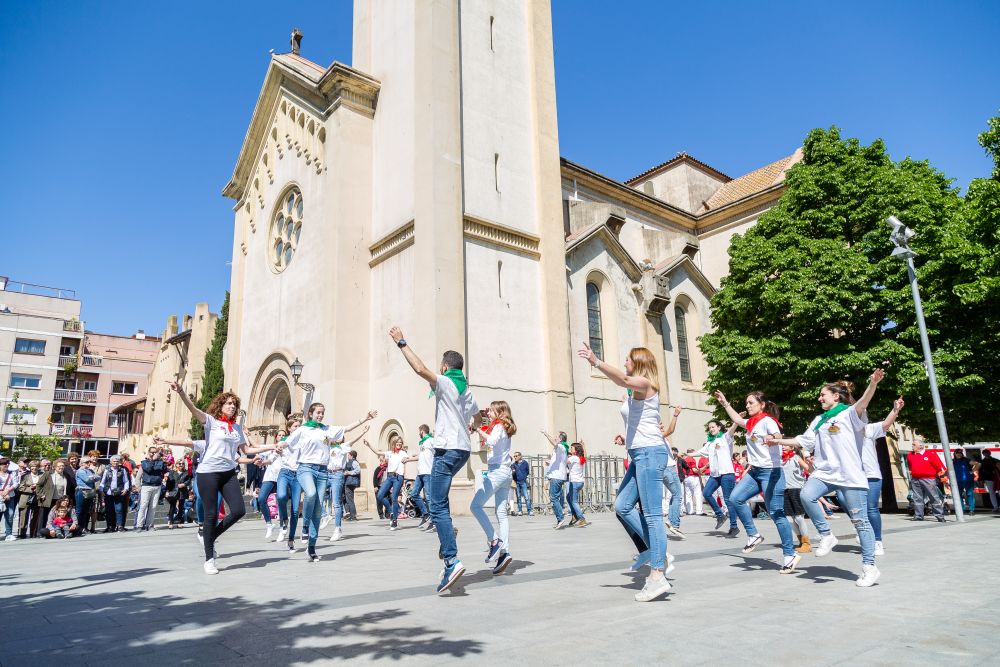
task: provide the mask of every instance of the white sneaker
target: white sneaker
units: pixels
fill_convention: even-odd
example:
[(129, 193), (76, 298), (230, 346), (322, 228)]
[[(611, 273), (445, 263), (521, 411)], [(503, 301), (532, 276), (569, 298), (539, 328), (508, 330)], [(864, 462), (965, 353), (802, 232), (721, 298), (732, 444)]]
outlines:
[(17, 537), (15, 535), (11, 534), (12, 535), (7, 535), (4, 541), (9, 542), (16, 541)]
[(569, 525), (570, 521), (572, 520), (570, 516), (566, 515), (556, 526), (557, 530), (563, 528)]
[(863, 565), (863, 570), (861, 575), (856, 582), (856, 586), (861, 587), (870, 587), (874, 585), (880, 576), (880, 572), (874, 564), (871, 565)]
[(266, 529), (265, 538), (263, 539), (267, 540), (270, 540), (272, 536), (274, 528), (272, 524), (267, 524)]
[(329, 516), (322, 517), (320, 525), (320, 529), (322, 529), (328, 526), (332, 519), (332, 516), (327, 515)]
[(881, 541), (876, 541), (874, 548), (874, 556), (884, 556), (885, 552), (883, 544)]
[(286, 535), (288, 531), (287, 527), (283, 527), (279, 529), (279, 531), (278, 536), (275, 541), (278, 542), (284, 541)]
[(838, 543), (838, 539), (831, 533), (822, 537), (819, 545), (815, 551), (817, 557), (827, 556)]
[(204, 561), (204, 571), (206, 574), (213, 575), (218, 574), (219, 572), (215, 565), (215, 558)]
[(643, 588), (639, 593), (635, 594), (634, 599), (638, 602), (649, 602), (666, 593), (670, 590), (671, 586), (665, 577), (658, 580), (653, 580), (647, 579)]
[(666, 567), (664, 571), (664, 576), (670, 574), (675, 568), (674, 563), (676, 557), (668, 553), (666, 557)]
[(329, 539), (329, 541), (339, 541), (342, 537), (342, 530), (340, 527), (336, 527), (333, 532), (333, 533)]

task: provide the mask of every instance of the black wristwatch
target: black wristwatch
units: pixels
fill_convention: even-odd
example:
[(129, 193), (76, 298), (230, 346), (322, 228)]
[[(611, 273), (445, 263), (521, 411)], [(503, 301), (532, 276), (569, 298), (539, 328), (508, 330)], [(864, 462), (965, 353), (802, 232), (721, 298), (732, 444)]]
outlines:
[(398, 348), (403, 348), (407, 346), (408, 342), (404, 339), (400, 339), (397, 343)]

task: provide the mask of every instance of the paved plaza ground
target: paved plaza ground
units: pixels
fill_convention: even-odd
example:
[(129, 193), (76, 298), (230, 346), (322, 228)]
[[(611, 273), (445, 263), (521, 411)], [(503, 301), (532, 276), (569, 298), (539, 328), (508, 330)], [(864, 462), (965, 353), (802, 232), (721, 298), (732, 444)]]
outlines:
[[(1000, 515), (978, 515), (966, 524), (913, 523), (899, 516), (886, 517), (882, 578), (873, 589), (855, 588), (861, 557), (853, 540), (845, 541), (827, 558), (804, 557), (799, 575), (779, 576), (773, 523), (759, 522), (768, 542), (748, 557), (739, 553), (744, 539), (724, 539), (708, 517), (685, 517), (688, 540), (669, 542), (677, 561), (670, 596), (644, 605), (631, 599), (642, 583), (640, 576), (622, 573), (633, 552), (613, 514), (594, 514), (591, 527), (553, 530), (551, 517), (512, 518), (512, 565), (503, 576), (493, 577), (483, 561), (484, 538), (472, 518), (458, 518), (460, 552), (468, 572), (448, 597), (433, 593), (440, 566), (435, 536), (417, 531), (413, 519), (391, 533), (383, 521), (348, 522), (344, 541), (320, 543), (321, 562), (309, 564), (303, 550), (290, 557), (281, 544), (264, 542), (260, 520), (244, 520), (219, 542), (221, 575), (205, 576), (194, 529), (92, 536), (66, 541), (31, 540), (0, 544), (0, 665), (145, 666), (157, 665), (313, 665), (379, 661), (396, 664), (616, 664), (975, 665), (1000, 664), (997, 620), (1000, 615)], [(847, 519), (838, 518), (833, 527), (843, 537), (853, 532)]]

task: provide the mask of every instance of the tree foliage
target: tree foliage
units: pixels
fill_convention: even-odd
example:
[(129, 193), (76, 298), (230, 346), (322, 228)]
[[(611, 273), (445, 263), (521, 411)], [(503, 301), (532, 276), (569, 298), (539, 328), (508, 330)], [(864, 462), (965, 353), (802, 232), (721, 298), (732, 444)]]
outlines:
[[(228, 329), (228, 319), (230, 295), (227, 290), (220, 316), (217, 320), (212, 344), (206, 352), (201, 392), (195, 403), (199, 409), (205, 410), (213, 398), (219, 393), (223, 391), (224, 383), (223, 352), (227, 341)], [(204, 438), (203, 426), (193, 416), (189, 432), (190, 437), (195, 440)]]
[[(724, 390), (737, 405), (745, 392), (760, 388), (783, 407), (785, 432), (800, 432), (818, 411), (817, 392), (824, 383), (845, 378), (854, 382), (860, 395), (872, 370), (886, 362), (887, 378), (869, 410), (871, 418), (882, 417), (898, 393), (907, 397), (906, 423), (935, 440), (937, 434), (905, 261), (890, 256), (892, 250), (886, 218), (894, 214), (918, 233), (910, 244), (915, 252), (918, 278), (950, 437), (965, 441), (980, 439), (997, 429), (985, 420), (985, 390), (997, 376), (982, 372), (979, 347), (992, 319), (993, 340), (997, 332), (995, 317), (970, 323), (981, 301), (984, 272), (996, 276), (996, 266), (976, 268), (987, 261), (968, 206), (950, 180), (922, 160), (891, 161), (881, 140), (864, 147), (857, 139), (842, 139), (838, 128), (811, 131), (804, 141), (802, 162), (788, 171), (783, 198), (743, 235), (733, 236), (730, 248), (730, 272), (712, 301), (713, 332), (701, 337), (700, 346), (712, 369), (705, 388)], [(981, 225), (993, 234), (994, 259), (996, 223)]]
[(11, 460), (28, 459), (55, 459), (61, 456), (63, 452), (63, 448), (60, 438), (56, 436), (27, 433), (23, 427), (29, 423), (20, 413), (24, 412), (37, 413), (37, 409), (26, 403), (21, 403), (19, 392), (15, 392), (6, 406), (9, 423), (16, 424), (16, 436), (12, 439), (3, 441), (0, 451)]

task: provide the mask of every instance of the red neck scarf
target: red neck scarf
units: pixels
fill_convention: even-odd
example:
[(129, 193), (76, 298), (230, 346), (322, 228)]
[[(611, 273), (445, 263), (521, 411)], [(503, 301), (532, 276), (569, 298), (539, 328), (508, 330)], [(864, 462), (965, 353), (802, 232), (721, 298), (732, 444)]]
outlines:
[(499, 425), (503, 425), (503, 420), (497, 419), (488, 425), (481, 427), (487, 434), (491, 433), (495, 427)]
[(778, 420), (771, 415), (765, 412), (761, 412), (747, 419), (745, 430), (748, 434), (752, 432), (756, 425), (762, 420), (767, 417), (771, 417), (778, 425), (780, 427), (782, 426)]
[(221, 414), (217, 419), (219, 421), (226, 424), (229, 433), (233, 433), (233, 426), (235, 423), (235, 418), (228, 418)]

